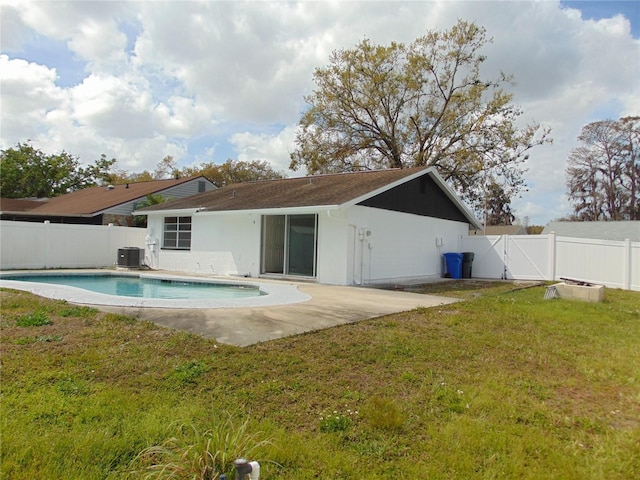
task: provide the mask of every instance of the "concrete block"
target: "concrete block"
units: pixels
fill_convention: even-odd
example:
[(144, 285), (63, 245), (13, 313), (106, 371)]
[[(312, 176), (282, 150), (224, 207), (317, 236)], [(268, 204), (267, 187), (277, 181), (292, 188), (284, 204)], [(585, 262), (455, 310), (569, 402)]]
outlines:
[(604, 295), (605, 287), (601, 285), (583, 286), (585, 285), (573, 285), (564, 283), (554, 284), (559, 299), (572, 299), (590, 302), (602, 302), (604, 299)]

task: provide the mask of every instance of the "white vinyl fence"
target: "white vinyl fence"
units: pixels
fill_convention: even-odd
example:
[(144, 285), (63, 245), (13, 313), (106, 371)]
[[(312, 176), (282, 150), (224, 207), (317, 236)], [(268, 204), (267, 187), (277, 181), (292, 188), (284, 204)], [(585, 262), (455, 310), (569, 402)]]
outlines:
[(117, 263), (118, 249), (125, 247), (145, 248), (146, 229), (114, 226), (90, 225), (78, 225), (28, 222), (0, 221), (0, 270), (19, 269), (66, 268), (100, 268), (113, 266)]
[(640, 242), (616, 241), (563, 237), (558, 237), (554, 234), (534, 235), (470, 236), (462, 238), (462, 251), (475, 253), (472, 268), (472, 276), (479, 278), (531, 280), (558, 280), (562, 278), (569, 278), (604, 285), (608, 287), (640, 291)]
[[(612, 241), (578, 238), (558, 237), (554, 234), (545, 235), (513, 236), (470, 236), (461, 238), (461, 251), (475, 253), (471, 275), (476, 278), (532, 280), (558, 280), (563, 277), (582, 280), (611, 287), (640, 291), (640, 242)], [(125, 247), (145, 248), (146, 229), (114, 226), (102, 226), (0, 221), (0, 270), (56, 268), (100, 268), (113, 266), (117, 263), (118, 249)]]

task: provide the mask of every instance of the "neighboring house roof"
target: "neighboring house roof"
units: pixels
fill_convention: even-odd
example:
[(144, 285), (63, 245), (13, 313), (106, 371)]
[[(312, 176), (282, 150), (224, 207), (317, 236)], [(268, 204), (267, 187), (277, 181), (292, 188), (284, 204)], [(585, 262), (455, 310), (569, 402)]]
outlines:
[(525, 227), (521, 225), (507, 225), (505, 226), (489, 226), (481, 228), (478, 230), (473, 231), (473, 235), (528, 235)]
[(138, 199), (142, 199), (149, 194), (162, 194), (163, 191), (181, 184), (200, 178), (205, 179), (204, 177), (187, 177), (187, 178), (159, 180), (110, 186), (100, 186), (86, 188), (53, 198), (44, 204), (29, 211), (30, 215), (44, 216), (49, 215), (96, 215), (107, 209)]
[(559, 236), (608, 240), (615, 240), (622, 241), (626, 239), (636, 242), (640, 242), (640, 221), (609, 221), (577, 222), (565, 221), (563, 222), (551, 222), (543, 228), (542, 234), (554, 233)]
[(38, 200), (22, 199), (4, 198), (0, 198), (0, 212), (23, 212), (31, 210), (35, 208), (43, 205), (47, 200), (47, 199)]
[(344, 207), (361, 203), (373, 206), (369, 200), (393, 188), (424, 176), (428, 176), (455, 206), (467, 222), (479, 228), (478, 222), (470, 211), (444, 181), (434, 168), (410, 168), (321, 175), (241, 183), (227, 186), (208, 192), (146, 208), (136, 213), (145, 213), (157, 211), (204, 210), (211, 212), (224, 212), (254, 210), (266, 210), (307, 207), (330, 208)]

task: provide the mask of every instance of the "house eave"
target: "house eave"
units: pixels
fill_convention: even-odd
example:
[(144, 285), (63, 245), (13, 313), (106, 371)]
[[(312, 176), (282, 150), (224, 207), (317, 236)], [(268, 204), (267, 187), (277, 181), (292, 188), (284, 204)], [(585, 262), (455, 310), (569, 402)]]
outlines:
[(47, 217), (57, 217), (80, 218), (92, 218), (98, 216), (103, 212), (77, 214), (79, 213), (57, 213), (51, 212), (41, 213), (37, 213), (29, 211), (0, 211), (0, 215), (18, 215), (26, 217), (33, 217), (35, 218), (40, 217), (44, 218)]
[(134, 210), (131, 215), (138, 216), (161, 215), (167, 216), (166, 215), (182, 216), (189, 215), (196, 213), (201, 209), (198, 208), (190, 208), (186, 209), (174, 209), (160, 210), (140, 211)]
[(316, 205), (312, 206), (286, 207), (280, 207), (256, 209), (220, 210), (208, 210), (204, 207), (175, 210), (161, 210), (133, 212), (134, 215), (182, 215), (215, 216), (244, 214), (259, 215), (266, 215), (305, 214), (318, 213), (322, 211), (338, 209), (342, 207), (338, 205)]

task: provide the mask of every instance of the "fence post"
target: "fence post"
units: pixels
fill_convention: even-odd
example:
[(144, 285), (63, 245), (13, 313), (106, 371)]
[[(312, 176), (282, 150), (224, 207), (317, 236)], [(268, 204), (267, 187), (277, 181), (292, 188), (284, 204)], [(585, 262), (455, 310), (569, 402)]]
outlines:
[(631, 243), (630, 239), (624, 239), (624, 252), (623, 285), (623, 289), (630, 290), (631, 288), (632, 266), (631, 261)]
[(508, 249), (509, 235), (501, 235), (500, 238), (503, 243), (503, 270), (502, 274), (501, 279), (505, 280), (509, 278), (507, 274), (509, 266)]
[(44, 232), (45, 242), (44, 249), (45, 253), (44, 258), (44, 267), (45, 269), (49, 268), (50, 259), (51, 251), (50, 253), (51, 248), (50, 229), (50, 221), (45, 219), (44, 224)]
[[(107, 226), (108, 238), (108, 245), (109, 253), (106, 258), (112, 258), (113, 252), (117, 252), (115, 245), (114, 234), (115, 236), (114, 229), (114, 224), (109, 222)], [(108, 266), (111, 267), (115, 264), (114, 263), (112, 260), (109, 260)], [(115, 263), (117, 266), (117, 258)]]
[(549, 268), (550, 278), (547, 280), (555, 281), (556, 277), (556, 266), (557, 262), (556, 251), (557, 247), (556, 240), (556, 235), (554, 231), (549, 234)]

